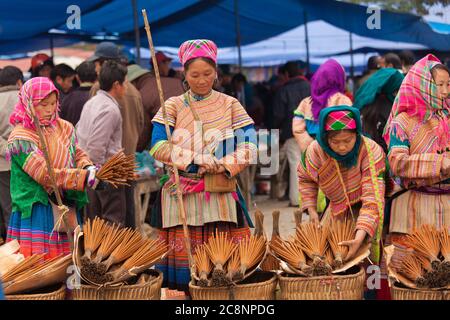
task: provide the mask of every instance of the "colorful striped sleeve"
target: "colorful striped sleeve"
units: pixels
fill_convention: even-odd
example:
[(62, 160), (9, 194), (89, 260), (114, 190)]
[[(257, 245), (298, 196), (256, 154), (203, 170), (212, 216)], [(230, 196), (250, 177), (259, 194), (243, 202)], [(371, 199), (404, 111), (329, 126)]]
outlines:
[[(153, 158), (165, 164), (170, 165), (175, 164), (177, 168), (184, 171), (188, 171), (191, 164), (193, 164), (195, 154), (192, 150), (183, 149), (177, 145), (173, 145), (173, 150), (171, 152), (164, 124), (157, 122), (153, 122), (152, 140), (150, 154)], [(170, 127), (171, 133), (174, 131), (173, 127)]]
[[(361, 165), (362, 177), (361, 186), (362, 190), (361, 199), (362, 204), (356, 224), (356, 229), (365, 230), (371, 238), (375, 235), (379, 221), (379, 209), (377, 203), (377, 198), (375, 194), (375, 189), (372, 178), (371, 179), (370, 161), (368, 156), (363, 158)], [(374, 165), (376, 173), (376, 179), (378, 186), (378, 191), (384, 207), (385, 183), (384, 179), (385, 165), (385, 155), (381, 148), (373, 142), (371, 142), (372, 146), (371, 147), (374, 158)]]
[(316, 149), (321, 147), (316, 143), (312, 143), (303, 154), (299, 165), (297, 170), (299, 185), (299, 191), (301, 199), (302, 206), (301, 210), (305, 211), (309, 208), (317, 208), (317, 203), (318, 191), (319, 187), (317, 181), (314, 177), (318, 177), (318, 173), (315, 165), (311, 165), (313, 159), (318, 159), (316, 152)]
[(420, 154), (410, 154), (410, 145), (405, 132), (401, 125), (396, 125), (391, 132), (388, 158), (390, 167), (393, 174), (401, 179), (404, 186), (408, 188), (416, 186), (430, 185), (439, 181), (441, 173), (442, 163), (445, 155), (441, 154), (426, 153)]
[(251, 164), (256, 164), (257, 158), (257, 144), (256, 131), (253, 124), (250, 124), (239, 129), (234, 131), (236, 147), (235, 151), (225, 156), (221, 160), (228, 173), (228, 177), (234, 177)]
[[(50, 177), (47, 169), (47, 165), (42, 151), (33, 143), (29, 141), (19, 140), (13, 140), (8, 146), (12, 161), (14, 161), (31, 177), (42, 186), (48, 190), (52, 188)], [(64, 168), (62, 169), (54, 168), (55, 177), (57, 186), (65, 190), (72, 190), (83, 191), (85, 187), (85, 183), (87, 172), (87, 170), (76, 168)]]

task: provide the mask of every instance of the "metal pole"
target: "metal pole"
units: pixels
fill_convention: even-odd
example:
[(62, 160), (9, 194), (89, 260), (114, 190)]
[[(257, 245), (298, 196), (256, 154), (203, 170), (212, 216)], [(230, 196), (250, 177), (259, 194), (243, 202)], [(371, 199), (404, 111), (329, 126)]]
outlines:
[(238, 50), (238, 58), (239, 72), (242, 72), (242, 61), (241, 42), (240, 22), (239, 16), (238, 1), (239, 0), (234, 0), (235, 17), (236, 33), (236, 42)]
[(141, 64), (140, 45), (140, 35), (138, 19), (137, 4), (137, 0), (131, 0), (132, 4), (133, 12), (134, 28), (135, 32), (135, 37), (136, 57), (136, 64), (140, 65)]
[(351, 60), (350, 73), (351, 78), (353, 79), (354, 75), (354, 62), (353, 49), (353, 45), (352, 34), (350, 31), (350, 38), (349, 36), (350, 44), (350, 56)]
[(307, 68), (307, 73), (309, 73), (310, 69), (310, 60), (309, 41), (308, 26), (307, 13), (305, 9), (304, 12), (304, 19), (305, 37), (306, 50)]

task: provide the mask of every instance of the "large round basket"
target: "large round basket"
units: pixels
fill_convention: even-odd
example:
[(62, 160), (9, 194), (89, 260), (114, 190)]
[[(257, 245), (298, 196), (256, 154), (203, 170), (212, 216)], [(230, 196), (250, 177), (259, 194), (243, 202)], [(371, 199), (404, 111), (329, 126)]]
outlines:
[(277, 284), (277, 275), (271, 272), (257, 271), (242, 282), (234, 286), (228, 287), (202, 287), (194, 285), (191, 280), (189, 284), (190, 293), (193, 300), (275, 300), (275, 292)]
[(338, 275), (314, 277), (304, 277), (288, 275), (285, 273), (279, 275), (280, 291), (279, 299), (284, 300), (362, 300), (364, 292), (365, 276), (364, 268), (360, 266), (355, 266), (348, 270), (345, 275)]
[(90, 285), (82, 284), (79, 287), (72, 290), (73, 300), (160, 300), (161, 296), (161, 289), (163, 278), (162, 273), (157, 270), (149, 270), (146, 272), (157, 278), (155, 278), (143, 284), (127, 285), (122, 285), (106, 287), (98, 287)]
[(27, 294), (22, 294), (6, 295), (6, 300), (65, 300), (66, 294), (66, 285), (60, 285), (58, 286), (54, 286)]
[(407, 288), (403, 286), (396, 281), (391, 288), (391, 296), (393, 300), (450, 300), (450, 290), (422, 290)]

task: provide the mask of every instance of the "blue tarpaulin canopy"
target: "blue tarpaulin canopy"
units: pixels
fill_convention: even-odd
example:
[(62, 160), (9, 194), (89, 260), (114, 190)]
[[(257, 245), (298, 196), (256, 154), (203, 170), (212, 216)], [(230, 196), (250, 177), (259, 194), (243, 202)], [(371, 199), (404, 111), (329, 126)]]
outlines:
[[(242, 45), (258, 42), (295, 28), (307, 21), (322, 20), (343, 30), (368, 38), (419, 44), (431, 49), (446, 51), (450, 50), (450, 34), (433, 31), (438, 28), (446, 28), (435, 24), (434, 29), (419, 16), (381, 11), (380, 29), (368, 29), (367, 20), (372, 13), (367, 13), (367, 7), (333, 0), (242, 0), (238, 1), (232, 0), (201, 1), (191, 0), (136, 0), (141, 37), (141, 45), (147, 48), (147, 42), (143, 28), (141, 9), (147, 9), (155, 45), (177, 47), (182, 41), (192, 38), (208, 38), (213, 40), (221, 47), (231, 47), (236, 45), (237, 32), (236, 23), (239, 22), (240, 39)], [(53, 35), (54, 44), (81, 40), (88, 41), (96, 41), (98, 35), (114, 36), (126, 45), (134, 44), (134, 28), (132, 0), (112, 0), (108, 1), (82, 0), (36, 1), (18, 0), (0, 4), (0, 55), (7, 55), (49, 47), (48, 30), (56, 28), (66, 33)], [(68, 17), (67, 7), (75, 2), (81, 9), (81, 30), (69, 30), (65, 23)]]

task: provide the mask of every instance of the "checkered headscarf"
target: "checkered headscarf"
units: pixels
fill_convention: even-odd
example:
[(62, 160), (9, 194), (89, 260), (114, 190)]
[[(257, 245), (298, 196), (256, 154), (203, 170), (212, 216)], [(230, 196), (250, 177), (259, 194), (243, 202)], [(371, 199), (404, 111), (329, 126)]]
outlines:
[(326, 120), (325, 127), (325, 131), (333, 131), (344, 130), (346, 129), (351, 130), (356, 129), (356, 122), (354, 118), (354, 114), (350, 111), (346, 110), (340, 110), (336, 111), (330, 112)]
[(208, 58), (217, 63), (217, 52), (218, 50), (216, 45), (213, 41), (204, 39), (196, 39), (194, 40), (190, 40), (186, 41), (180, 46), (178, 54), (181, 64), (184, 66), (187, 61), (197, 58), (201, 57)]

